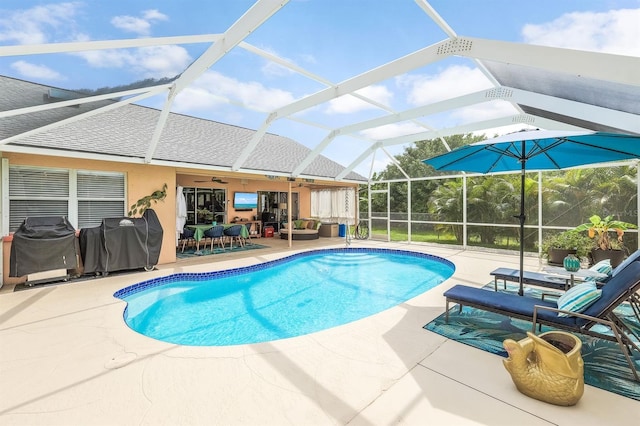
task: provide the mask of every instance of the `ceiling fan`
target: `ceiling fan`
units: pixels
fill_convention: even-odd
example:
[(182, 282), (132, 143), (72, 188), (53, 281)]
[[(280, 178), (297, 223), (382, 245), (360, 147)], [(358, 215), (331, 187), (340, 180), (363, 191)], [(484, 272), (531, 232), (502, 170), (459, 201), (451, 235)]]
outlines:
[(214, 176), (212, 176), (210, 180), (194, 180), (194, 182), (211, 182), (223, 184), (227, 184), (228, 183), (227, 181), (223, 181), (221, 178), (217, 178)]

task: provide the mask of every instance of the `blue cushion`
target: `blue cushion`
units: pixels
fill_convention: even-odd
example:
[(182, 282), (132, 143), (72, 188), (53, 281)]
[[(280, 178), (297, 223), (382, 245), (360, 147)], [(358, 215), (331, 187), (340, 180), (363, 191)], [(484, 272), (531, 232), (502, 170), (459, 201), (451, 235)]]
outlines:
[[(500, 292), (462, 285), (456, 285), (444, 293), (445, 297), (460, 303), (505, 313), (506, 314), (517, 314), (532, 317), (535, 306), (539, 305), (553, 308), (557, 307), (555, 300), (542, 300), (538, 298), (524, 296), (520, 296), (515, 294)], [(574, 317), (558, 317), (555, 311), (545, 310), (538, 310), (538, 318), (560, 324), (565, 324), (569, 326), (575, 326), (577, 319)]]
[[(600, 298), (602, 291), (596, 287), (595, 282), (587, 282), (576, 285), (568, 290), (558, 299), (557, 304), (559, 309), (574, 312), (580, 313), (584, 311), (592, 304)], [(566, 317), (571, 316), (569, 313), (559, 313), (558, 316)]]
[(640, 250), (637, 250), (629, 256), (612, 271), (611, 276), (612, 277), (616, 276), (621, 271), (627, 266), (634, 261), (638, 260), (640, 257)]

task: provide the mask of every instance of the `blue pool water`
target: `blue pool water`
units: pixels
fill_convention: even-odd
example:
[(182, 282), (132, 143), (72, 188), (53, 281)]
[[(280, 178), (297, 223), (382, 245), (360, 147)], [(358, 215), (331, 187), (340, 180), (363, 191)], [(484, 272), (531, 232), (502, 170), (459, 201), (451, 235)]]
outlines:
[(198, 346), (214, 346), (256, 343), (298, 336), (345, 324), (377, 313), (406, 301), (438, 285), (452, 275), (455, 269), (452, 263), (436, 256), (397, 250), (344, 248), (340, 249), (310, 251), (259, 265), (209, 273), (176, 274), (143, 282), (120, 290), (113, 295), (127, 302), (124, 317), (127, 324), (135, 331), (158, 340), (176, 344)]

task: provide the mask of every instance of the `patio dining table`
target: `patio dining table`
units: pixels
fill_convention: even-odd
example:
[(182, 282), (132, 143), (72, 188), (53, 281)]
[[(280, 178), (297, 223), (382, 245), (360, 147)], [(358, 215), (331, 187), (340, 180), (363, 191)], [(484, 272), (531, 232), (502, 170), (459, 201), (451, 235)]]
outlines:
[[(199, 244), (201, 240), (205, 237), (204, 233), (215, 225), (211, 224), (197, 224), (195, 225), (186, 225), (187, 228), (194, 230), (194, 238), (196, 242), (196, 251), (193, 253), (197, 255), (202, 254), (199, 248)], [(249, 237), (249, 233), (246, 227), (243, 224), (241, 231), (241, 235), (244, 239)], [(232, 223), (228, 224), (218, 224), (214, 226), (220, 225), (225, 227), (225, 229), (235, 225), (241, 225), (238, 223)]]

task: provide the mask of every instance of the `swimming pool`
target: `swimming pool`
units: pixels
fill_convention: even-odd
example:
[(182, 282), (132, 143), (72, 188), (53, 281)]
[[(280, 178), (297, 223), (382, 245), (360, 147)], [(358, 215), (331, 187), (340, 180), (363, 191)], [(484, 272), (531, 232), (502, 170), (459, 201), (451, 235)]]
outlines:
[(263, 342), (304, 335), (348, 323), (388, 309), (427, 291), (441, 283), (453, 274), (455, 267), (450, 261), (431, 255), (400, 250), (346, 248), (308, 251), (254, 266), (207, 273), (180, 273), (139, 283), (117, 291), (114, 296), (128, 302), (124, 314), (125, 321), (130, 328), (149, 337), (171, 343), (195, 346), (220, 346)]

